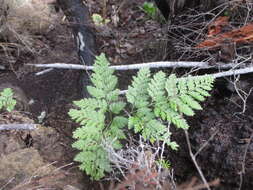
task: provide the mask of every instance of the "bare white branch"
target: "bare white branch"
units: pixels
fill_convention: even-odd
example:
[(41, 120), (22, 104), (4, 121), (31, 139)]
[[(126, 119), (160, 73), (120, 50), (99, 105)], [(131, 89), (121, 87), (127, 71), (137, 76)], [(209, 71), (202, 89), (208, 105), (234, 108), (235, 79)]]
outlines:
[[(140, 69), (145, 67), (152, 68), (193, 68), (208, 69), (213, 68), (222, 69), (226, 69), (233, 68), (237, 66), (237, 64), (231, 63), (230, 64), (218, 63), (215, 65), (211, 65), (207, 62), (198, 62), (178, 61), (167, 61), (163, 62), (156, 62), (144, 63), (125, 65), (119, 65), (111, 66), (109, 67), (115, 70), (133, 70)], [(63, 69), (84, 70), (90, 70), (94, 69), (94, 66), (90, 66), (74, 64), (60, 63), (55, 63), (51, 64), (25, 64), (28, 66), (33, 66), (39, 68), (52, 68)], [(241, 67), (244, 65), (240, 65)]]
[(217, 74), (213, 74), (211, 75), (215, 78), (219, 78), (228, 76), (232, 76), (236, 75), (245, 74), (252, 73), (253, 71), (253, 67), (248, 67), (241, 69), (231, 70), (223, 72), (215, 73)]
[(35, 130), (36, 128), (36, 124), (0, 124), (0, 131), (3, 130)]

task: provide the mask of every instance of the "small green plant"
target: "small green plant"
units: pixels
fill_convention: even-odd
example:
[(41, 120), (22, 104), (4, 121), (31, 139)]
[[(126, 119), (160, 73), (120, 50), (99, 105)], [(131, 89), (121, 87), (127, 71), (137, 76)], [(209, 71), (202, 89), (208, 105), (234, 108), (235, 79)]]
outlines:
[[(178, 147), (177, 143), (171, 140), (171, 134), (168, 126), (172, 123), (178, 128), (186, 130), (190, 127), (183, 116), (194, 116), (194, 110), (202, 110), (201, 106), (199, 102), (204, 101), (205, 97), (209, 96), (208, 91), (212, 89), (213, 78), (209, 75), (183, 78), (178, 78), (173, 74), (167, 77), (165, 73), (161, 71), (157, 73), (152, 77), (149, 69), (145, 68), (140, 70), (133, 79), (132, 83), (128, 88), (125, 101), (120, 98), (120, 90), (116, 88), (117, 84), (117, 77), (113, 74), (113, 70), (109, 67), (109, 63), (104, 54), (96, 57), (93, 73), (91, 79), (93, 86), (88, 86), (87, 90), (92, 97), (73, 102), (79, 108), (70, 110), (69, 114), (71, 118), (81, 125), (74, 131), (73, 136), (76, 140), (72, 146), (81, 151), (76, 155), (75, 160), (81, 163), (80, 168), (94, 179), (99, 179), (112, 170), (107, 152), (104, 147), (105, 142), (109, 142), (115, 150), (122, 148), (121, 140), (126, 139), (125, 131), (128, 129), (141, 135), (143, 139), (152, 143), (156, 141), (161, 141), (168, 145), (172, 149), (176, 150)], [(169, 165), (164, 161), (163, 166)]]
[(144, 2), (141, 8), (141, 10), (145, 12), (150, 18), (154, 19), (157, 12), (157, 9), (155, 5), (153, 4), (155, 3), (149, 2)]
[(171, 165), (169, 162), (169, 161), (162, 159), (160, 159), (156, 161), (157, 165), (160, 166), (162, 167), (160, 168), (169, 169), (170, 169)]
[(4, 109), (8, 111), (9, 112), (11, 112), (14, 108), (16, 104), (16, 100), (14, 99), (13, 98), (13, 93), (11, 88), (5, 88), (0, 94), (0, 110), (3, 110)]
[(109, 19), (105, 19), (100, 15), (95, 13), (92, 15), (92, 19), (96, 27), (97, 26), (101, 26), (105, 25), (111, 21)]

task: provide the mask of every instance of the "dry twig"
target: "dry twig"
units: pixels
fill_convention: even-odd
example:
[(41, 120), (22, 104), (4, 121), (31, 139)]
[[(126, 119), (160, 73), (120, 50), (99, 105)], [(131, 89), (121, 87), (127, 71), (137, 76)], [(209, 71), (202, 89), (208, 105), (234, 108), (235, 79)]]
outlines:
[[(143, 63), (137, 64), (123, 65), (111, 66), (109, 67), (115, 70), (133, 70), (140, 69), (145, 67), (152, 68), (190, 68), (209, 69), (215, 68), (218, 69), (228, 69), (238, 67), (237, 65), (233, 63), (227, 64), (222, 63), (218, 63), (215, 65), (211, 65), (207, 62), (200, 62), (180, 61), (166, 61), (162, 62), (157, 62)], [(63, 69), (84, 70), (93, 70), (95, 66), (90, 66), (74, 64), (58, 63), (54, 63), (52, 64), (25, 64), (28, 66), (33, 66), (39, 68), (52, 68)], [(240, 67), (245, 67), (244, 65), (240, 65)]]
[(247, 154), (249, 147), (250, 144), (253, 138), (253, 132), (248, 140), (248, 143), (246, 144), (245, 151), (243, 155), (242, 168), (240, 174), (239, 172), (240, 176), (240, 182), (238, 190), (242, 190), (241, 189), (243, 182), (243, 176), (245, 173), (245, 163)]
[(204, 149), (204, 147), (206, 147), (209, 141), (213, 139), (214, 137), (218, 132), (217, 130), (210, 138), (209, 138), (207, 142), (202, 145), (198, 151), (194, 154), (193, 153), (191, 147), (191, 145), (188, 133), (185, 129), (185, 135), (188, 147), (189, 153), (194, 164), (205, 186), (208, 190), (212, 190), (210, 188), (210, 186), (205, 177), (200, 167), (197, 162), (196, 157), (200, 152), (200, 151)]
[(36, 124), (0, 124), (0, 131), (3, 130), (35, 130), (36, 128)]

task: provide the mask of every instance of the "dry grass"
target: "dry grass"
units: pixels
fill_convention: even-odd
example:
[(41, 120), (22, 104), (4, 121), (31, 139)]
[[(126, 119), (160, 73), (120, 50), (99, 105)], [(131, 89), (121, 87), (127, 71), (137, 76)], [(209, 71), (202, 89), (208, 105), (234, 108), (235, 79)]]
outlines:
[[(112, 174), (108, 180), (111, 181), (110, 186), (106, 188), (100, 183), (100, 189), (103, 190), (107, 189), (109, 190), (153, 190), (159, 189), (160, 190), (200, 190), (205, 188), (206, 184), (201, 183), (197, 178), (192, 178), (191, 180), (180, 185), (176, 185), (175, 179), (172, 168), (163, 168), (156, 160), (164, 159), (164, 154), (165, 144), (157, 143), (155, 146), (143, 141), (142, 137), (138, 142), (135, 142), (136, 145), (130, 146), (123, 150), (115, 151), (111, 146), (109, 142), (104, 142), (104, 146), (109, 154), (109, 158), (112, 164), (114, 169)], [(211, 187), (218, 186), (219, 184), (219, 178), (207, 184)], [(118, 177), (120, 172), (122, 177), (120, 180)]]

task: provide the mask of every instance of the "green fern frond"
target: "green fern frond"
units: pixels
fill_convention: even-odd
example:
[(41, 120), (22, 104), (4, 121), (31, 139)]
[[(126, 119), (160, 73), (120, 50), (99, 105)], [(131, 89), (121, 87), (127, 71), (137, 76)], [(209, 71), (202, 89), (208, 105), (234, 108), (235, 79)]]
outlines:
[(164, 120), (169, 122), (170, 123), (174, 124), (176, 127), (184, 129), (188, 129), (189, 127), (189, 126), (186, 121), (183, 117), (182, 115), (177, 112), (173, 110), (168, 106), (164, 105), (165, 106), (155, 107), (155, 111), (156, 117), (159, 117)]
[(125, 134), (123, 130), (125, 129), (123, 129), (128, 123), (128, 119), (122, 116), (118, 116), (114, 117), (111, 124), (109, 128), (110, 128), (109, 132), (108, 130), (105, 136), (107, 136), (107, 138), (111, 137), (111, 139), (124, 139), (126, 138)]
[(166, 76), (164, 72), (160, 71), (161, 72), (156, 73), (153, 77), (150, 83), (149, 84), (148, 91), (149, 95), (153, 100), (157, 104), (162, 104), (166, 102), (167, 102), (167, 100), (165, 94), (165, 88)]
[(129, 129), (133, 128), (135, 133), (139, 133), (139, 131), (142, 135), (146, 136), (144, 130), (147, 124), (150, 120), (154, 119), (154, 115), (151, 108), (150, 107), (151, 103), (150, 102), (150, 98), (148, 92), (148, 87), (151, 79), (150, 78), (150, 73), (149, 69), (145, 68), (143, 68), (138, 72), (136, 77), (133, 78), (132, 84), (128, 88), (127, 95), (126, 93), (127, 101), (132, 105), (134, 110), (132, 115), (129, 119), (128, 125)]
[(149, 140), (153, 143), (158, 140), (159, 140), (163, 139), (160, 137), (163, 136), (167, 131), (167, 127), (157, 120), (155, 119), (153, 119), (148, 122), (147, 123), (145, 127), (142, 132), (142, 137), (143, 135), (144, 140)]
[(180, 98), (184, 104), (189, 105), (192, 109), (201, 110), (202, 110), (202, 108), (200, 104), (194, 99), (192, 98), (194, 97), (187, 95), (189, 94), (183, 94), (185, 95), (180, 95)]
[(127, 99), (127, 101), (133, 105), (134, 107), (139, 108), (148, 106), (149, 102), (148, 101), (149, 96), (148, 95), (147, 88), (150, 81), (150, 73), (149, 69), (145, 68), (143, 68), (138, 72), (136, 77), (133, 78), (132, 85), (128, 87), (128, 90), (126, 95)]
[(113, 75), (114, 70), (109, 68), (109, 63), (105, 56), (105, 54), (101, 54), (101, 55), (96, 57), (96, 60), (94, 66), (94, 72), (91, 77), (91, 80), (94, 86), (95, 87), (88, 87), (87, 89), (91, 96), (92, 96), (99, 99), (101, 98), (105, 98), (108, 93), (114, 90), (117, 84), (117, 77)]
[(130, 116), (128, 119), (128, 125), (129, 129), (134, 129), (135, 134), (136, 133), (140, 132), (143, 128), (143, 124), (141, 120), (141, 118), (134, 116)]
[(126, 103), (119, 101), (118, 102), (114, 102), (110, 104), (109, 108), (112, 113), (117, 114), (118, 114), (125, 108), (126, 104)]
[(206, 99), (204, 98), (211, 95), (207, 92), (211, 90), (213, 86), (214, 79), (213, 77), (208, 75), (203, 75), (205, 76), (199, 76), (193, 77), (191, 76), (187, 78), (187, 80), (186, 84), (188, 88), (188, 94), (194, 98), (199, 101), (203, 101)]
[(106, 110), (108, 105), (106, 101), (102, 99), (103, 100), (91, 98), (85, 98), (87, 99), (78, 100), (80, 101), (75, 101), (73, 102), (75, 106), (76, 106), (82, 110), (95, 110), (99, 109), (104, 111)]
[[(116, 89), (117, 81), (117, 77), (113, 75), (113, 70), (109, 68), (109, 63), (104, 54), (97, 57), (94, 67), (94, 71), (91, 76), (92, 85), (87, 87), (88, 91), (92, 98), (86, 98), (79, 101), (74, 101), (74, 104), (78, 107), (75, 109), (70, 109), (69, 114), (73, 120), (80, 124), (80, 127), (73, 132), (73, 136), (76, 140), (71, 147), (78, 149), (80, 153), (76, 155), (75, 160), (81, 163), (80, 168), (83, 170), (94, 179), (99, 179), (105, 175), (105, 173), (111, 171), (111, 168), (107, 152), (104, 149), (103, 142), (108, 140), (111, 142), (114, 149), (118, 149), (122, 147), (120, 140), (126, 138), (125, 133), (123, 128), (127, 125), (128, 121), (125, 117), (117, 115), (122, 112), (125, 107), (126, 103), (119, 100), (119, 89)], [(111, 121), (106, 117), (110, 115)]]
[(86, 149), (79, 153), (75, 156), (74, 160), (81, 163), (81, 164), (79, 167), (80, 169), (85, 171), (86, 173), (92, 177), (92, 179), (98, 180), (99, 179), (105, 175), (105, 172), (110, 172), (111, 170), (111, 168), (107, 153), (101, 145), (94, 145), (89, 148)]

